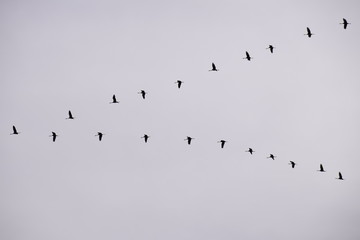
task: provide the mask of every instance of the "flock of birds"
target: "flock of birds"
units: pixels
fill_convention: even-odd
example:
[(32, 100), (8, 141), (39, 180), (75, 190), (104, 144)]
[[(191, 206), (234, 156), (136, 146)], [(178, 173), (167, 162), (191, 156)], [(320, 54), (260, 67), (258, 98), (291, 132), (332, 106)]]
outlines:
[[(347, 30), (347, 27), (350, 23), (344, 18), (343, 17), (343, 22), (339, 24), (343, 24), (343, 28)], [(99, 141), (103, 141), (102, 140), (104, 133), (100, 132), (96, 132), (98, 133), (94, 136), (97, 136)], [(137, 93), (140, 94), (143, 99), (145, 99), (147, 93), (144, 89)], [(52, 137), (52, 141), (55, 142), (58, 136), (55, 132), (51, 132), (53, 133), (48, 137)], [(68, 113), (68, 117), (65, 119), (71, 120), (75, 119), (72, 113), (69, 109)], [(116, 96), (115, 93), (112, 97), (112, 102), (111, 100), (110, 104), (115, 104), (120, 102), (116, 100)], [(307, 27), (307, 31), (306, 35), (310, 38), (315, 33), (312, 33), (309, 27)], [(194, 138), (187, 136), (185, 140), (189, 146), (191, 143)], [(18, 135), (19, 133), (15, 126), (12, 127), (13, 133), (12, 131), (11, 135)], [(246, 55), (243, 59), (250, 61), (252, 58), (248, 52), (246, 51)], [(208, 71), (218, 71), (220, 70), (216, 67), (215, 63), (212, 63), (212, 68)], [(220, 143), (220, 148), (224, 148), (226, 141), (227, 140), (221, 140), (217, 142)], [(150, 136), (146, 134), (145, 134), (140, 138), (144, 138), (145, 143), (147, 143)], [(182, 85), (183, 81), (178, 80), (174, 83), (176, 83), (178, 88), (180, 89)], [(342, 176), (341, 172), (338, 172), (338, 177), (335, 179), (341, 180), (345, 180)], [(326, 172), (322, 164), (320, 164), (320, 169), (316, 171), (322, 172)], [(272, 54), (275, 47), (273, 45), (269, 45), (268, 49), (269, 49)], [(297, 165), (294, 161), (290, 161), (289, 166), (290, 164), (293, 169)], [(272, 154), (270, 154), (267, 158), (274, 160), (277, 157)], [(248, 152), (252, 155), (255, 151), (251, 148), (247, 148), (249, 149), (245, 151)]]

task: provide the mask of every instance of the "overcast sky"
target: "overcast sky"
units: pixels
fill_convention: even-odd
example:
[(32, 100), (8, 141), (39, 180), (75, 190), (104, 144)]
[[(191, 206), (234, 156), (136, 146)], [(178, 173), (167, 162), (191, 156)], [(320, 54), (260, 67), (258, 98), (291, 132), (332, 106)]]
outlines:
[[(193, 240), (334, 239), (360, 239), (360, 152), (360, 45), (360, 1), (207, 1), (203, 0), (161, 1), (89, 1), (75, 0), (49, 1), (19, 0), (0, 2), (0, 239), (15, 240), (120, 240)], [(351, 23), (345, 31), (340, 23), (344, 17)], [(49, 136), (52, 131), (60, 135), (54, 144)], [(219, 72), (209, 72), (212, 61), (219, 68)], [(10, 135), (13, 124), (18, 128), (20, 135)], [(190, 146), (185, 143), (186, 135), (195, 138)], [(98, 131), (105, 133), (101, 143), (95, 136)], [(75, 120), (66, 120), (69, 109), (74, 114)], [(148, 92), (145, 100), (137, 93), (143, 89)], [(120, 104), (109, 104), (114, 93)], [(314, 34), (310, 39), (305, 35), (308, 26)], [(339, 170), (343, 173), (344, 181), (336, 180)], [(223, 150), (217, 142), (222, 139), (227, 141)], [(175, 83), (176, 79), (184, 82), (180, 90)], [(143, 134), (151, 135), (148, 143), (144, 143)], [(250, 146), (256, 151), (253, 155), (245, 152)], [(318, 172), (320, 162), (324, 165), (325, 173)], [(270, 43), (275, 47), (273, 55), (267, 48)], [(246, 50), (254, 59), (244, 60)], [(294, 169), (288, 164), (290, 160), (298, 164)], [(267, 158), (271, 152), (276, 156), (275, 161)]]

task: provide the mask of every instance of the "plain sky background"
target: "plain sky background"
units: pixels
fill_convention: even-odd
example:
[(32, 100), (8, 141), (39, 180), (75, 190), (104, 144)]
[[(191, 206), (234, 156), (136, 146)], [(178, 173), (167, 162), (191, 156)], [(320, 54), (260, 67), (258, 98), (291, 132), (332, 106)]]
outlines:
[[(272, 239), (360, 239), (360, 66), (360, 1), (196, 1), (79, 1), (75, 0), (53, 1), (19, 1), (0, 2), (0, 240), (98, 240), (168, 240), (201, 239), (205, 240)], [(340, 23), (344, 17), (351, 23), (345, 31)], [(311, 38), (304, 36), (307, 26), (316, 34)], [(55, 143), (49, 138), (52, 130), (60, 135)], [(212, 61), (219, 67), (220, 72), (209, 72)], [(106, 133), (101, 143), (94, 135), (99, 131)], [(142, 89), (149, 92), (145, 101), (137, 93)], [(20, 135), (10, 135), (13, 124), (19, 129)], [(65, 120), (68, 110), (72, 110), (75, 120)], [(193, 145), (188, 146), (184, 140), (188, 136), (194, 137)], [(151, 136), (147, 145), (140, 137), (145, 133)], [(253, 58), (250, 62), (243, 59), (247, 50)], [(185, 82), (180, 90), (174, 82), (179, 79)], [(114, 93), (120, 104), (109, 104)], [(224, 150), (216, 141), (227, 139)], [(339, 171), (343, 173), (344, 181), (335, 180)], [(299, 163), (294, 170), (288, 164), (290, 160)], [(272, 55), (267, 48), (270, 43), (276, 47)], [(245, 152), (249, 146), (255, 150), (254, 156)], [(271, 153), (277, 156), (275, 161), (265, 158)], [(320, 162), (327, 172), (317, 172)]]

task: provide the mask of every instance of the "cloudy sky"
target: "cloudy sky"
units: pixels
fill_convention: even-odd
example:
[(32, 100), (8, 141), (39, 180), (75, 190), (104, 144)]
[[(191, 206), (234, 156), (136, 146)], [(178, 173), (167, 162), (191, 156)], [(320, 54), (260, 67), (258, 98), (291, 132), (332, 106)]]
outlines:
[[(75, 0), (53, 1), (4, 1), (0, 5), (0, 238), (10, 240), (95, 240), (99, 239), (166, 240), (201, 239), (205, 240), (272, 239), (360, 239), (360, 173), (360, 77), (359, 59), (360, 53), (360, 3), (356, 1), (229, 1), (196, 0), (168, 1), (161, 0), (147, 1), (94, 1)], [(340, 23), (344, 17), (351, 23), (345, 31)], [(49, 136), (52, 131), (60, 135), (54, 144)], [(221, 71), (208, 72), (213, 61)], [(10, 135), (13, 124), (18, 128), (20, 135)], [(308, 26), (315, 35), (310, 38), (304, 36)], [(105, 134), (101, 143), (94, 135), (99, 131)], [(187, 135), (195, 139), (189, 147), (184, 140)], [(143, 89), (148, 92), (145, 100), (137, 93)], [(114, 93), (120, 104), (109, 104)], [(343, 173), (344, 181), (335, 180), (339, 171)], [(151, 136), (147, 144), (141, 137), (145, 133)], [(217, 142), (222, 139), (227, 141), (223, 150)], [(65, 120), (70, 109), (75, 120)], [(293, 170), (288, 164), (290, 159), (298, 164)], [(265, 158), (271, 153), (277, 156), (275, 161)], [(175, 83), (176, 79), (184, 82), (180, 90)], [(253, 155), (245, 152), (250, 146), (256, 151)], [(318, 172), (320, 162), (324, 165), (325, 173)], [(267, 48), (270, 43), (275, 47), (273, 55)], [(244, 60), (246, 50), (254, 59)]]

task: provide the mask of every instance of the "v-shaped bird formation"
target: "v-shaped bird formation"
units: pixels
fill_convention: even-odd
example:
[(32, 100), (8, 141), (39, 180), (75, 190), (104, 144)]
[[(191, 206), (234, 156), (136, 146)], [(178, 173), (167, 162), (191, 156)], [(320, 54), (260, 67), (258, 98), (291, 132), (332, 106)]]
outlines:
[[(52, 142), (56, 142), (58, 136), (59, 136), (56, 132), (52, 131), (50, 137), (52, 138)], [(314, 34), (308, 26), (304, 35), (307, 35), (310, 39)], [(341, 23), (344, 29), (346, 29), (350, 23), (344, 18), (343, 18)], [(20, 133), (15, 126), (12, 126), (12, 133), (9, 135), (16, 135), (20, 134)], [(220, 71), (213, 62), (209, 71), (214, 72)], [(74, 120), (75, 118), (72, 112), (69, 110), (67, 114), (68, 115), (67, 120)], [(193, 137), (188, 136), (184, 139), (188, 145), (192, 144)], [(141, 90), (138, 92), (145, 101), (147, 92), (145, 90)], [(96, 136), (97, 136), (99, 141), (102, 141), (103, 137), (105, 134), (101, 132), (97, 132)], [(217, 142), (220, 143), (220, 147), (222, 150), (225, 146), (226, 140), (221, 139)], [(143, 138), (145, 143), (148, 143), (150, 137), (148, 134), (144, 134), (141, 138)], [(244, 59), (251, 61), (252, 58), (247, 50), (246, 50)], [(183, 81), (177, 79), (176, 84), (178, 89), (182, 88)], [(270, 53), (274, 53), (275, 47), (271, 44), (265, 49), (269, 49)], [(110, 104), (119, 103), (114, 93)], [(322, 164), (320, 164), (318, 171), (322, 173), (326, 172)], [(338, 177), (335, 178), (338, 180), (344, 180), (341, 172), (338, 172)], [(245, 151), (253, 155), (255, 152), (252, 147)], [(275, 160), (276, 156), (272, 153), (266, 158), (270, 159)], [(289, 164), (294, 169), (297, 164), (293, 161), (290, 161)]]

